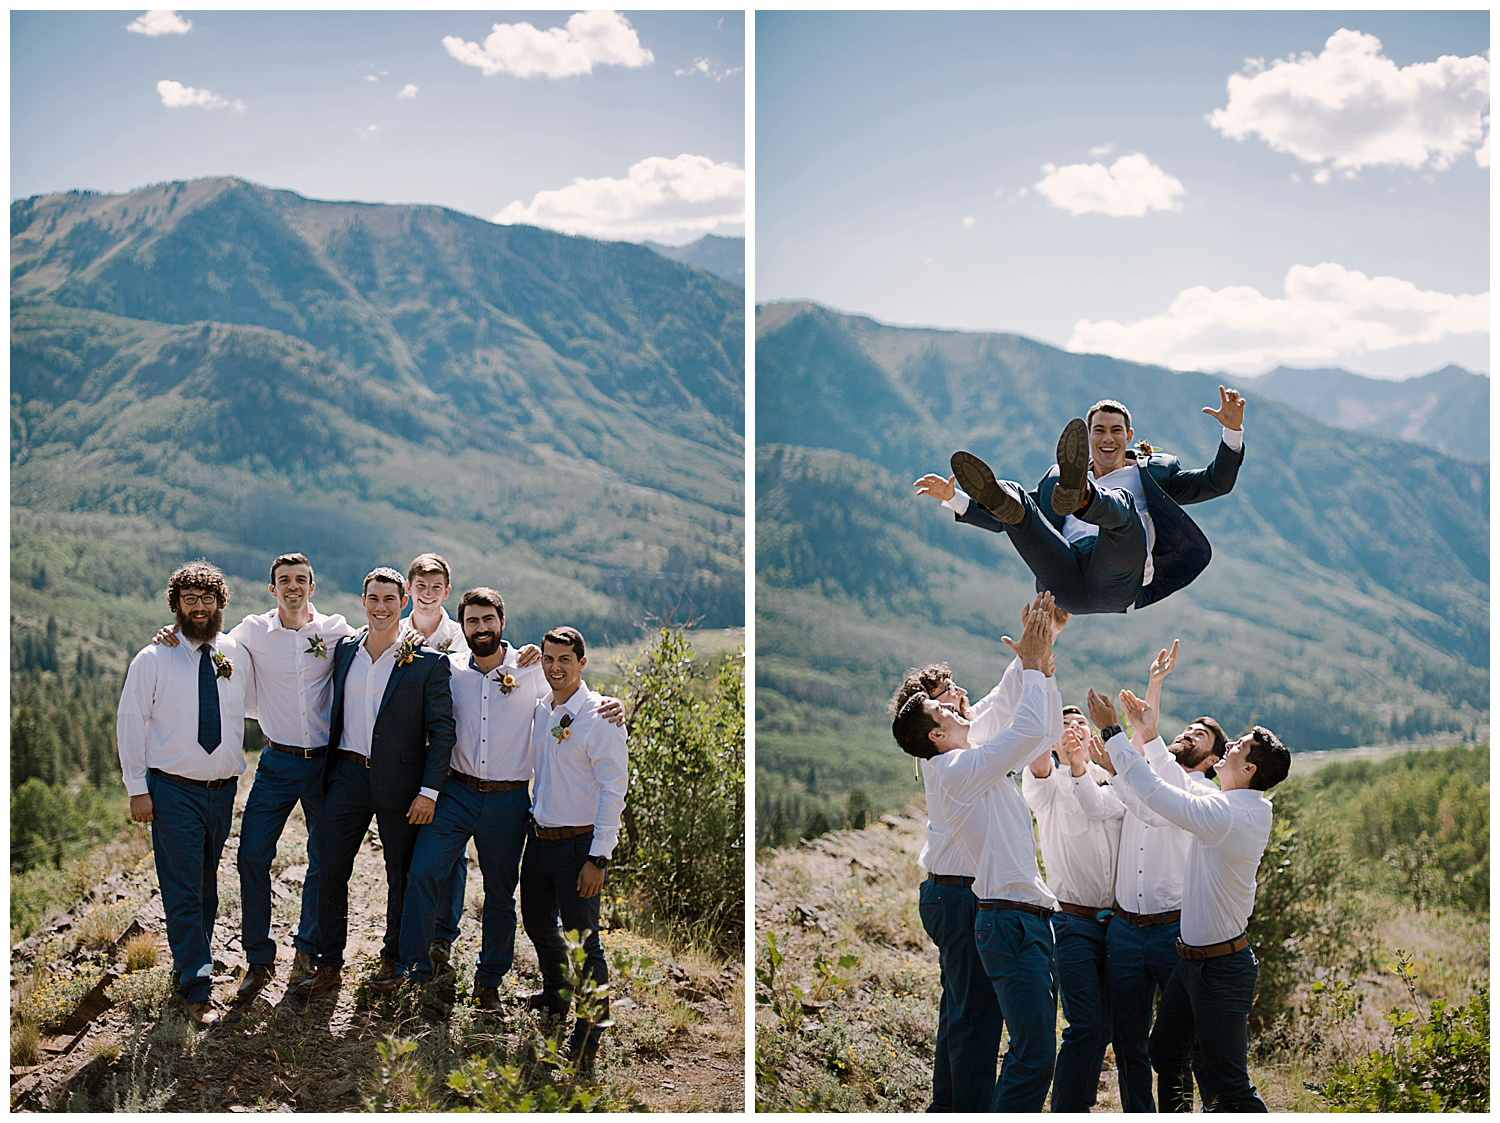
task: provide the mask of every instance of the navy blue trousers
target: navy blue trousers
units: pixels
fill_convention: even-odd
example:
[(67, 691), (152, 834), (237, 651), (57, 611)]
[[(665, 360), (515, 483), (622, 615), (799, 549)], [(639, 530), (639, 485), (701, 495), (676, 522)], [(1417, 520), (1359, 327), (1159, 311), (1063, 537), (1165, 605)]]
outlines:
[(577, 892), (577, 878), (589, 855), (592, 839), (590, 832), (565, 840), (542, 840), (530, 829), (527, 834), (521, 873), (521, 914), (526, 934), (536, 948), (545, 993), (561, 1007), (566, 1001), (568, 966), (566, 945), (561, 935), (565, 931), (583, 932), (586, 956), (584, 975), (598, 984), (607, 983), (609, 976), (598, 928), (602, 893), (584, 899)]
[(1051, 1085), (1055, 1058), (1056, 993), (1053, 936), (1048, 921), (1021, 911), (980, 909), (976, 915), (975, 938), (982, 962), (991, 981), (1009, 1036), (1009, 1045), (1002, 1060), (991, 1110), (999, 1112), (1041, 1112)]
[(932, 1097), (929, 1112), (973, 1112), (988, 1111), (993, 1095), (1002, 1024), (999, 1004), (974, 940), (977, 899), (968, 887), (941, 885), (925, 879), (919, 888), (919, 914), (925, 930), (938, 948), (942, 991), (934, 1056)]
[[(1207, 1112), (1264, 1112), (1268, 1110), (1248, 1074), (1248, 1022), (1259, 966), (1252, 950), (1247, 947), (1231, 955), (1200, 961), (1181, 959), (1166, 988), (1150, 1038), (1150, 1058), (1159, 1073), (1179, 1073), (1191, 1061)], [(1191, 1111), (1191, 1097), (1171, 1099), (1162, 1092), (1162, 1111)]]
[(1013, 525), (996, 524), (1008, 534), (1021, 557), (1036, 578), (1038, 590), (1052, 591), (1058, 605), (1073, 614), (1121, 612), (1133, 605), (1140, 593), (1144, 576), (1147, 535), (1129, 492), (1116, 488), (1094, 489), (1094, 497), (1079, 519), (1099, 526), (1099, 534), (1072, 544), (1045, 518), (1027, 490), (1018, 487), (1025, 512), (1021, 521)]
[(1108, 924), (1060, 912), (1052, 917), (1059, 991), (1066, 1022), (1058, 1051), (1052, 1087), (1051, 1108), (1053, 1112), (1086, 1112), (1095, 1105), (1105, 1051), (1111, 1036), (1110, 1008), (1106, 972)]
[(152, 840), (177, 989), (185, 1002), (190, 1004), (210, 1000), (213, 964), (211, 942), (218, 906), (217, 876), (220, 859), (231, 827), (236, 787), (232, 782), (214, 791), (194, 786), (153, 771), (147, 774), (147, 787), (153, 803)]
[(322, 788), (323, 758), (306, 759), (267, 746), (262, 752), (242, 817), (237, 863), (241, 889), (242, 943), (248, 963), (271, 964), (276, 959), (277, 947), (271, 935), (271, 867), (283, 829), (293, 808), (301, 801), (307, 826), (307, 871), (303, 886), (299, 922), (292, 936), (295, 951), (314, 955), (317, 941), (317, 889), (321, 871), (319, 836), (324, 798)]
[[(1157, 991), (1163, 992), (1180, 962), (1175, 950), (1181, 924), (1176, 920), (1144, 927), (1133, 925), (1117, 915), (1107, 928), (1108, 959), (1106, 968), (1110, 1000), (1113, 1042), (1123, 1110), (1129, 1112), (1155, 1112), (1156, 1102), (1152, 1095), (1152, 1066), (1148, 1048)], [(1191, 1100), (1191, 1067), (1185, 1064), (1177, 1071), (1157, 1073), (1161, 1099), (1178, 1103), (1184, 1094)]]

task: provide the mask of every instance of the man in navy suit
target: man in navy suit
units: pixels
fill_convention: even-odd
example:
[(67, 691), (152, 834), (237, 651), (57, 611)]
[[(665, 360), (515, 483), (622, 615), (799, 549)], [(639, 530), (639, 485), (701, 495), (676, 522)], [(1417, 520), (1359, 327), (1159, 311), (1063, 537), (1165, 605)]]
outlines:
[(396, 962), (407, 876), (419, 828), (432, 820), (437, 798), (444, 786), (455, 737), (448, 659), (409, 636), (401, 637), (400, 615), (407, 602), (405, 581), (396, 570), (381, 566), (366, 576), (362, 590), (368, 628), (339, 642), (333, 653), (333, 699), (323, 784), (327, 793), (319, 837), (323, 864), (319, 900), (316, 971), (296, 987), (305, 996), (339, 986), (347, 936), (348, 886), (354, 862), (373, 815), (378, 825), (387, 875), (387, 917), (381, 956), (388, 975)]
[(1103, 399), (1088, 410), (1087, 420), (1073, 418), (1059, 439), (1056, 463), (1031, 494), (1012, 481), (998, 481), (981, 459), (963, 450), (953, 455), (951, 477), (928, 474), (914, 482), (918, 492), (942, 501), (962, 521), (1008, 535), (1037, 580), (1037, 589), (1053, 592), (1057, 605), (1073, 614), (1109, 613), (1142, 608), (1189, 584), (1206, 567), (1211, 556), (1210, 543), (1181, 507), (1227, 494), (1234, 485), (1244, 453), (1242, 425), (1246, 400), (1237, 392), (1220, 386), (1221, 406), (1202, 408), (1223, 425), (1223, 437), (1212, 465), (1202, 470), (1184, 470), (1175, 456), (1128, 448), (1133, 435), (1128, 409), (1117, 401)]

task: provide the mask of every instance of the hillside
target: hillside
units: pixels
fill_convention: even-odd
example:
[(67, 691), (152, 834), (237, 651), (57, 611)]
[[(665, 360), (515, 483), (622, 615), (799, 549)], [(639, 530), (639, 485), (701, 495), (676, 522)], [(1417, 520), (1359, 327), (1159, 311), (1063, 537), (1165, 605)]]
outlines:
[(1305, 370), (1281, 367), (1245, 383), (1245, 392), (1275, 399), (1337, 427), (1428, 445), (1449, 455), (1476, 461), (1489, 461), (1490, 379), (1451, 365), (1442, 370), (1399, 382), (1364, 377), (1339, 369)]
[(696, 241), (682, 246), (667, 246), (648, 241), (642, 244), (666, 257), (704, 270), (742, 287), (745, 279), (745, 240), (741, 238), (727, 238), (715, 235), (706, 235)]
[[(852, 792), (863, 791), (878, 809), (901, 807), (912, 791), (909, 764), (890, 740), (884, 705), (905, 667), (945, 659), (972, 693), (989, 689), (1007, 662), (1001, 634), (1016, 634), (1020, 605), (1032, 595), (1032, 577), (1003, 538), (957, 523), (933, 501), (913, 494), (911, 480), (946, 466), (951, 450), (968, 447), (1031, 488), (1051, 463), (1061, 424), (1101, 397), (1119, 398), (1133, 409), (1136, 433), (1196, 468), (1210, 460), (1220, 432), (1198, 409), (1218, 402), (1216, 378), (1060, 351), (1020, 337), (892, 327), (807, 304), (761, 307), (757, 322), (757, 822), (762, 840), (777, 815), (793, 833), (820, 811), (836, 824)], [(1482, 737), (1489, 716), (1488, 470), (1422, 446), (1374, 436), (1353, 445), (1346, 434), (1280, 403), (1251, 396), (1246, 423), (1247, 458), (1234, 493), (1190, 512), (1215, 546), (1214, 562), (1192, 586), (1140, 613), (1076, 618), (1059, 640), (1058, 677), (1069, 702), (1091, 687), (1140, 689), (1151, 654), (1180, 636), (1184, 651), (1163, 703), (1169, 721), (1209, 712), (1237, 731), (1253, 721), (1268, 723), (1298, 750), (1405, 741), (1447, 731), (1462, 738)]]
[(706, 627), (743, 624), (743, 292), (713, 276), (635, 246), (496, 225), (443, 208), (315, 201), (230, 178), (161, 184), (118, 196), (77, 192), (12, 203), (12, 513), (13, 633), (39, 627), (54, 613), (71, 644), (115, 626), (138, 642), (141, 609), (176, 561), (206, 553), (237, 579), (236, 592), (261, 586), (268, 558), (293, 548), (313, 556), (326, 600), (350, 592), (369, 568), (436, 548), (453, 562), (459, 587), (490, 582), (506, 593), (517, 634), (533, 634), (565, 617), (601, 641), (633, 639), (648, 616), (702, 617)]

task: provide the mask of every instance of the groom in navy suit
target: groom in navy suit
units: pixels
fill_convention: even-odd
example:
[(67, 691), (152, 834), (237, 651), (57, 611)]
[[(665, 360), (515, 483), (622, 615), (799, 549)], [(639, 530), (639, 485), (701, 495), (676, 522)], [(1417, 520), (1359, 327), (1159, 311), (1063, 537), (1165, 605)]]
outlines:
[(333, 653), (333, 698), (323, 783), (327, 794), (320, 830), (321, 863), (316, 971), (296, 987), (305, 996), (339, 986), (347, 936), (348, 886), (354, 862), (373, 815), (378, 825), (387, 875), (387, 917), (381, 956), (388, 973), (396, 962), (407, 876), (419, 828), (430, 821), (445, 781), (455, 737), (448, 660), (410, 635), (401, 636), (401, 613), (407, 602), (405, 581), (396, 570), (381, 566), (366, 576), (362, 592), (368, 627), (340, 641)]
[(1008, 535), (1037, 580), (1037, 589), (1052, 592), (1058, 606), (1073, 614), (1108, 613), (1143, 608), (1189, 584), (1208, 564), (1212, 553), (1206, 537), (1182, 507), (1224, 495), (1233, 488), (1244, 455), (1243, 428), (1245, 400), (1237, 391), (1220, 386), (1221, 406), (1201, 409), (1223, 425), (1223, 436), (1212, 464), (1204, 470), (1184, 470), (1177, 458), (1143, 446), (1139, 452), (1129, 447), (1133, 434), (1128, 409), (1116, 400), (1100, 400), (1088, 411), (1087, 420), (1074, 418), (1064, 430), (1057, 447), (1057, 462), (1030, 494), (1012, 481), (997, 481), (989, 466), (972, 454), (961, 450), (952, 456), (953, 477), (928, 474), (914, 482), (917, 491), (942, 501), (962, 521)]

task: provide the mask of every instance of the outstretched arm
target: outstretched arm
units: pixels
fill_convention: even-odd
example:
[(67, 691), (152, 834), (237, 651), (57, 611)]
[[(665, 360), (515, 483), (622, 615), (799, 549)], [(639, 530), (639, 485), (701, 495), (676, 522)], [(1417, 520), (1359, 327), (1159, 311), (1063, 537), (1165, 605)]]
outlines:
[(1200, 412), (1216, 418), (1226, 430), (1242, 431), (1246, 401), (1239, 392), (1219, 385), (1221, 400), (1219, 408), (1204, 407)]

